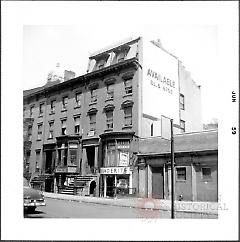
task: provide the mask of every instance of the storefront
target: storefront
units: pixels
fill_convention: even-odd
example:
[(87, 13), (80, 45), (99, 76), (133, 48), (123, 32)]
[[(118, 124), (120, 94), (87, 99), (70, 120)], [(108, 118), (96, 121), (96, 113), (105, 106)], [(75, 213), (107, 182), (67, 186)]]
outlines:
[(123, 195), (132, 194), (134, 189), (133, 190), (132, 181), (132, 172), (130, 167), (126, 167), (110, 167), (100, 168), (100, 172), (102, 184), (101, 195), (104, 197), (114, 197), (119, 195)]
[(100, 196), (105, 197), (113, 197), (123, 195), (127, 195), (135, 193), (133, 186), (133, 178), (132, 165), (130, 144), (132, 141), (132, 133), (126, 132), (112, 132), (107, 134), (101, 135), (102, 141), (102, 164), (100, 168)]

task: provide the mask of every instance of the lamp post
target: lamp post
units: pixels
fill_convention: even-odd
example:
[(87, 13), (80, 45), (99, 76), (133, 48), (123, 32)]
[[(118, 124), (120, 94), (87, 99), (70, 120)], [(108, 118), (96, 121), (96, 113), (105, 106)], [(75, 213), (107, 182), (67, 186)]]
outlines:
[(173, 119), (170, 120), (171, 124), (171, 219), (174, 219), (174, 145), (173, 128)]

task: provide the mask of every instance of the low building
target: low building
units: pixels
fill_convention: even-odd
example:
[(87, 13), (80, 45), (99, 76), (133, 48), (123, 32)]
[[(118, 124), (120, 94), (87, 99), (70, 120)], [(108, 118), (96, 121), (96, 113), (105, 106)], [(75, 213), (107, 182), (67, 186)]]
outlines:
[[(215, 129), (211, 131), (198, 132), (176, 135), (174, 138), (175, 167), (175, 200), (200, 201), (217, 201), (218, 197), (218, 133)], [(137, 176), (138, 178), (138, 192), (140, 197), (149, 197), (165, 199), (169, 199), (171, 192), (171, 164), (170, 141), (161, 138), (141, 139), (139, 145)]]

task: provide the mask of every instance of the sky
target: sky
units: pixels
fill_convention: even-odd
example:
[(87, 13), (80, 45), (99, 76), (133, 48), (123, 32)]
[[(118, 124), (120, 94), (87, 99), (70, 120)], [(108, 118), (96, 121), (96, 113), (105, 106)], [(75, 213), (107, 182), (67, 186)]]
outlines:
[(110, 32), (107, 25), (100, 28), (96, 25), (90, 24), (83, 24), (79, 25), (23, 25), (23, 86), (24, 90), (44, 85), (49, 71), (55, 69), (56, 63), (60, 63), (61, 68), (74, 71), (77, 76), (86, 73), (89, 55), (93, 52), (131, 36), (140, 36), (147, 37), (151, 39), (160, 39), (164, 48), (179, 58), (188, 71), (190, 71), (194, 81), (202, 87), (202, 109), (204, 122), (211, 122), (213, 118), (218, 118), (217, 100), (212, 102), (211, 94), (218, 82), (218, 78), (216, 74), (217, 66), (217, 55), (218, 47), (217, 43), (218, 30), (216, 25), (188, 25), (174, 24), (170, 25), (156, 24), (130, 24), (124, 27), (120, 24), (112, 28)]

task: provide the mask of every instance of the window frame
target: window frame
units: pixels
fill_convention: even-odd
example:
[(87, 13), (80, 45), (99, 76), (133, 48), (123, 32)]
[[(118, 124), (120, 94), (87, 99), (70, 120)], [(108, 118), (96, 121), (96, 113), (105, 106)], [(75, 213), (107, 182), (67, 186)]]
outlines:
[(49, 130), (48, 139), (53, 139), (54, 137), (54, 121), (50, 121), (49, 124)]
[[(203, 167), (201, 167), (201, 176), (203, 181), (212, 181), (213, 177), (212, 179), (212, 171), (211, 167), (207, 166)], [(203, 169), (209, 169), (210, 171), (210, 177), (204, 177), (203, 173)]]
[[(133, 109), (132, 111), (133, 107), (131, 106), (127, 106), (129, 107), (125, 107), (124, 110), (124, 126), (126, 127), (134, 125), (133, 124)], [(131, 110), (131, 114), (127, 114), (126, 112), (127, 110)], [(129, 125), (128, 122), (125, 120), (127, 120), (130, 119), (131, 121)]]
[[(97, 117), (96, 113), (93, 113), (89, 114), (89, 124), (90, 126), (89, 127), (90, 131), (96, 131), (96, 115)], [(95, 116), (95, 121), (91, 119)]]
[[(128, 95), (129, 95), (133, 93), (133, 78), (128, 78), (124, 80), (124, 84), (125, 94)], [(127, 83), (130, 83), (132, 85), (127, 85)]]
[[(50, 111), (51, 113), (55, 113), (56, 104), (56, 100), (54, 99), (55, 100), (51, 100), (50, 103)], [(53, 106), (53, 104), (54, 104), (54, 105)]]
[(94, 88), (90, 90), (90, 102), (92, 103), (97, 102), (97, 88)]
[(43, 103), (39, 103), (39, 116), (43, 116), (44, 110), (43, 112), (44, 103), (42, 102)]
[[(186, 121), (182, 120), (180, 120), (180, 128), (183, 133), (186, 132)], [(183, 128), (182, 125), (182, 124), (184, 124)]]
[[(113, 130), (114, 125), (113, 122), (113, 110), (110, 110), (106, 111), (106, 129), (109, 130)], [(109, 114), (112, 114), (111, 117), (108, 117)]]
[[(67, 119), (61, 119), (61, 135), (67, 135)], [(64, 121), (65, 123), (65, 127), (63, 127)]]
[[(178, 166), (180, 167), (176, 167), (176, 181), (182, 182), (186, 182), (187, 180), (187, 167), (185, 166)], [(179, 171), (180, 169), (184, 169), (185, 171), (185, 179), (179, 179), (178, 169)]]
[(179, 99), (180, 107), (181, 110), (185, 110), (185, 96), (184, 95), (180, 93)]
[(114, 98), (114, 84), (113, 83), (109, 83), (108, 85), (107, 83), (107, 96), (106, 100), (113, 100)]
[[(38, 125), (37, 123), (37, 141), (38, 141), (42, 140), (43, 130), (42, 131), (43, 127), (43, 123), (39, 123)], [(39, 128), (40, 126), (41, 128), (42, 129)]]
[(68, 96), (63, 96), (62, 99), (62, 109), (65, 110), (67, 109), (68, 101)]
[[(81, 107), (81, 106), (82, 92), (76, 92), (75, 94), (75, 98), (76, 106), (74, 107)], [(77, 98), (78, 97), (80, 98)]]
[[(79, 116), (75, 116), (74, 119), (74, 133), (76, 134), (80, 134), (80, 114)], [(79, 119), (79, 123), (77, 126), (76, 121), (78, 119)], [(78, 132), (76, 132), (76, 128), (78, 127)]]

